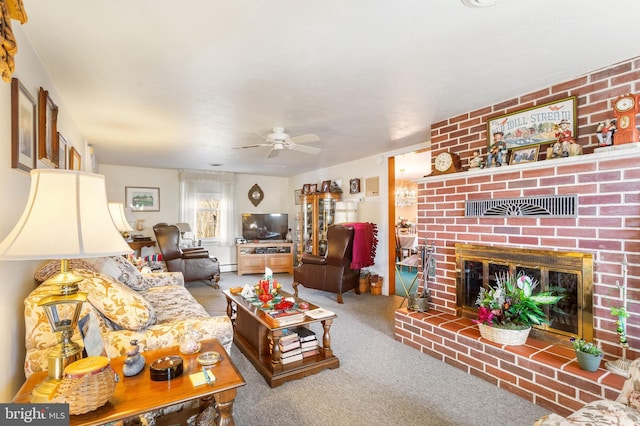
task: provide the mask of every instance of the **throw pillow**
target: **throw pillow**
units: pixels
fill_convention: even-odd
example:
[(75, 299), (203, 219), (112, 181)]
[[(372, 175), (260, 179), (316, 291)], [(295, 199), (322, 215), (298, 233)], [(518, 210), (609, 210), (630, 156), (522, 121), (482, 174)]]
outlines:
[(133, 264), (128, 261), (122, 256), (113, 256), (109, 257), (103, 257), (86, 259), (93, 267), (97, 271), (112, 277), (125, 284), (133, 289), (138, 291), (146, 289), (142, 275)]
[(84, 280), (79, 283), (79, 288), (88, 293), (87, 300), (102, 314), (117, 326), (130, 330), (141, 330), (156, 322), (156, 315), (154, 309), (143, 297), (133, 290), (110, 276), (88, 270), (80, 270)]
[[(50, 261), (41, 266), (35, 273), (34, 278), (40, 284), (60, 272), (61, 260), (53, 260), (55, 261)], [(91, 263), (84, 259), (69, 259), (69, 267), (71, 270), (78, 269), (87, 269), (97, 273), (97, 270)]]

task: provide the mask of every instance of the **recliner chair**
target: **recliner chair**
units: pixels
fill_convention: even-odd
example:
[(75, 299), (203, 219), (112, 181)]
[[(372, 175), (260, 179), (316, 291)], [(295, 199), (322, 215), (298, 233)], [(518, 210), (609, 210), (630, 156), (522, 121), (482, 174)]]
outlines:
[(214, 282), (213, 287), (219, 288), (218, 282), (220, 278), (220, 269), (218, 259), (210, 256), (208, 251), (202, 247), (182, 248), (179, 246), (180, 238), (180, 231), (177, 226), (164, 223), (157, 223), (153, 228), (157, 243), (162, 254), (164, 262), (169, 272), (182, 272), (185, 282), (201, 280), (208, 280)]
[(328, 246), (326, 256), (304, 254), (301, 259), (302, 264), (294, 268), (294, 296), (298, 296), (298, 287), (301, 283), (304, 287), (337, 293), (337, 303), (343, 303), (342, 293), (355, 289), (356, 294), (360, 294), (359, 283), (360, 269), (351, 269), (354, 232), (352, 227), (337, 225), (328, 227), (327, 236), (327, 242)]

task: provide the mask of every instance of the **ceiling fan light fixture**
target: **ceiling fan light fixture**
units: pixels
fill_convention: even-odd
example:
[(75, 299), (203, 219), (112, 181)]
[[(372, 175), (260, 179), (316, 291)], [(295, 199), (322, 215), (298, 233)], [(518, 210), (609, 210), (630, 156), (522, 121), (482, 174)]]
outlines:
[(478, 8), (485, 7), (494, 6), (496, 2), (496, 0), (461, 0), (461, 1), (465, 6), (469, 7)]
[(279, 141), (275, 141), (272, 148), (274, 150), (280, 150), (284, 149), (284, 143)]

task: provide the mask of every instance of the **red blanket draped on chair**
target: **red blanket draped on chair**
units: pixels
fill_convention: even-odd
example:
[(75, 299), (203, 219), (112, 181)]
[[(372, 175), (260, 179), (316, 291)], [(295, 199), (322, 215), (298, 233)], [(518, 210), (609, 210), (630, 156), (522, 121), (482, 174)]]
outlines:
[(353, 245), (351, 269), (359, 269), (374, 265), (374, 262), (378, 240), (377, 237), (377, 227), (375, 223), (361, 222), (356, 222), (352, 223), (344, 223), (341, 225), (355, 228), (354, 229), (354, 240)]

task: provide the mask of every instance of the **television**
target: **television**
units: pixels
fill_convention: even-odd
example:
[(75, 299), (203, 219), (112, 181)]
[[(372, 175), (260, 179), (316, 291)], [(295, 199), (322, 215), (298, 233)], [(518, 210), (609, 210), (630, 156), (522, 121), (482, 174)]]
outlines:
[(288, 214), (282, 213), (261, 214), (257, 213), (244, 213), (242, 216), (242, 235), (245, 240), (250, 241), (285, 241), (288, 230)]

